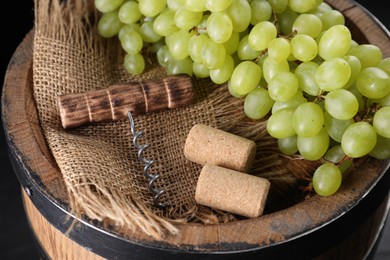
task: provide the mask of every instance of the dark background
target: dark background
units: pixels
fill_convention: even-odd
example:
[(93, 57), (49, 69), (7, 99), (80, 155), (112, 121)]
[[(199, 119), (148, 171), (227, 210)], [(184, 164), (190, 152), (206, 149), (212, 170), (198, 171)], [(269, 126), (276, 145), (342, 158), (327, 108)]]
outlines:
[[(38, 251), (37, 251), (33, 237), (26, 220), (20, 195), (20, 186), (9, 162), (2, 124), (0, 130), (0, 260), (39, 259)], [(6, 1), (2, 4), (1, 27), (0, 56), (1, 54), (0, 89), (2, 89), (5, 72), (12, 55), (18, 45), (23, 39), (28, 31), (33, 27), (34, 16), (33, 5), (33, 0), (24, 0), (22, 1)], [(358, 0), (359, 3), (370, 12), (384, 25), (390, 29), (390, 17), (389, 10), (384, 6), (384, 1), (374, 0)], [(387, 223), (376, 253), (373, 260), (381, 260), (390, 259), (390, 219)]]

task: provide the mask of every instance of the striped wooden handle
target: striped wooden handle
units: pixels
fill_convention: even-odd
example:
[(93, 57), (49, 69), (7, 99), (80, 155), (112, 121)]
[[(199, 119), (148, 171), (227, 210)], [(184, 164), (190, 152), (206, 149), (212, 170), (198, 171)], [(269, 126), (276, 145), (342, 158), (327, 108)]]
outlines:
[(62, 126), (65, 128), (72, 128), (80, 126), (87, 123), (107, 121), (108, 120), (118, 120), (127, 118), (128, 111), (131, 111), (133, 116), (144, 114), (168, 108), (177, 108), (192, 104), (194, 97), (193, 85), (190, 77), (185, 75), (176, 75), (174, 76), (169, 76), (158, 81), (149, 81), (131, 82), (127, 84), (111, 86), (105, 89), (92, 91), (83, 93), (60, 95), (58, 98), (58, 103)]

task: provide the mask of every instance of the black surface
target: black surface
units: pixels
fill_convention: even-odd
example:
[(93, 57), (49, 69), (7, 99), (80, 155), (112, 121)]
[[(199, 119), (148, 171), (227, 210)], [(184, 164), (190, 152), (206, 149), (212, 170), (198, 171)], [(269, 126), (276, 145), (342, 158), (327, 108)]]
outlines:
[[(0, 127), (0, 259), (8, 260), (15, 259), (39, 259), (39, 253), (36, 247), (34, 240), (27, 223), (20, 196), (20, 189), (19, 182), (10, 164), (8, 153), (4, 139), (4, 133), (2, 127)], [(1, 78), (0, 86), (2, 87), (5, 72), (9, 61), (13, 53), (26, 34), (33, 27), (33, 0), (25, 1), (6, 1), (5, 8), (3, 4), (2, 25), (2, 38), (0, 46), (1, 64)], [(384, 5), (384, 1), (374, 0), (359, 0), (358, 2), (373, 14), (388, 28), (390, 28), (390, 18), (388, 10)], [(390, 224), (387, 223), (376, 252), (373, 257), (374, 260), (379, 260), (390, 259)]]

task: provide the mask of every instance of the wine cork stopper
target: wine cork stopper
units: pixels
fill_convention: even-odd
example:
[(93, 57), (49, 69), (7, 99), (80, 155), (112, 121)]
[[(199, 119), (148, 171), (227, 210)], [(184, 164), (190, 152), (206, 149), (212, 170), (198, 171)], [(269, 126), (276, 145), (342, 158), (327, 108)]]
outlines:
[(187, 137), (184, 147), (184, 154), (187, 159), (203, 165), (208, 164), (216, 165), (242, 172), (248, 172), (253, 164), (256, 152), (256, 144), (254, 141), (202, 124), (197, 124), (192, 127)]
[(263, 214), (264, 209), (270, 186), (270, 182), (266, 179), (245, 173), (236, 171), (213, 165), (205, 165), (202, 169), (196, 186), (195, 199), (197, 203), (243, 216), (253, 218), (260, 216)]

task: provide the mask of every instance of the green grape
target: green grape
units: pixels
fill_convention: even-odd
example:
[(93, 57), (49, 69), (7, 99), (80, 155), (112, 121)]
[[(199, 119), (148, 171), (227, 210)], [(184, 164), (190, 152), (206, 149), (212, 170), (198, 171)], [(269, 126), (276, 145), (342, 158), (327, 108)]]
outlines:
[(249, 35), (245, 35), (240, 41), (237, 47), (237, 52), (239, 59), (244, 60), (253, 60), (260, 56), (260, 51), (256, 51), (252, 49), (252, 48), (249, 44), (248, 37), (249, 39)]
[(124, 23), (129, 24), (137, 22), (141, 17), (142, 15), (139, 9), (138, 3), (133, 1), (126, 1), (119, 9), (118, 16), (120, 20)]
[(250, 3), (251, 11), (251, 18), (250, 22), (253, 26), (260, 22), (270, 20), (270, 19), (272, 15), (272, 7), (268, 1), (264, 0), (254, 0)]
[(369, 67), (362, 70), (359, 74), (356, 80), (356, 84), (357, 88), (362, 95), (371, 99), (379, 99), (384, 97), (390, 93), (390, 82), (389, 75), (383, 70), (376, 67)]
[(125, 36), (133, 31), (136, 31), (140, 33), (140, 30), (141, 32), (139, 25), (137, 23), (134, 23), (130, 24), (123, 24), (120, 29), (118, 33), (118, 37), (121, 42), (124, 37)]
[(162, 36), (167, 36), (180, 29), (175, 25), (174, 21), (174, 17), (175, 13), (174, 11), (169, 9), (170, 8), (167, 8), (159, 14), (155, 19), (153, 23), (153, 28), (156, 33)]
[(309, 11), (310, 10), (314, 9), (317, 5), (316, 0), (289, 0), (289, 2), (288, 4), (291, 9), (296, 12), (300, 13), (304, 13)]
[(325, 12), (333, 10), (331, 6), (328, 4), (324, 2), (321, 2), (317, 7), (308, 12), (308, 13), (313, 14), (319, 17), (323, 15)]
[(241, 96), (245, 96), (251, 91), (256, 88), (259, 83), (262, 76), (262, 68), (255, 63), (251, 61), (243, 61), (237, 65), (233, 71), (230, 81), (231, 87), (233, 92)]
[(203, 12), (207, 10), (205, 5), (205, 1), (193, 0), (184, 0), (185, 4), (185, 7), (189, 10), (195, 12)]
[(348, 81), (345, 85), (344, 88), (348, 89), (350, 87), (354, 84), (361, 70), (361, 64), (359, 59), (355, 56), (352, 56), (348, 55), (341, 58), (348, 62), (349, 65), (351, 69), (351, 73), (350, 77)]
[(389, 57), (382, 59), (377, 65), (377, 67), (383, 70), (388, 74), (390, 74), (390, 57)]
[(348, 55), (356, 56), (359, 60), (360, 60), (362, 69), (375, 66), (382, 60), (382, 52), (379, 47), (372, 44), (364, 44), (353, 47), (349, 50)]
[(318, 64), (312, 61), (308, 61), (310, 62), (304, 62), (298, 65), (294, 72), (297, 77), (299, 85), (300, 88), (306, 93), (312, 96), (316, 96), (320, 94), (321, 90), (318, 86), (316, 79), (316, 73), (319, 66)]
[(138, 0), (139, 7), (139, 11), (145, 16), (149, 17), (153, 17), (156, 16), (162, 12), (166, 6), (166, 0)]
[(318, 45), (318, 53), (323, 59), (327, 60), (335, 58), (341, 58), (347, 54), (350, 49), (351, 43), (351, 35), (350, 31), (346, 26), (342, 25), (335, 25), (323, 33), (325, 34), (322, 35)]
[(193, 74), (198, 78), (206, 78), (210, 77), (210, 73), (209, 69), (208, 69), (202, 64), (201, 64), (194, 62), (193, 65)]
[(267, 115), (270, 111), (274, 102), (269, 95), (267, 90), (261, 87), (257, 87), (248, 93), (245, 98), (244, 105), (244, 111), (247, 116), (252, 119), (257, 120), (261, 119)]
[(345, 131), (349, 126), (355, 122), (354, 119), (340, 120), (333, 117), (326, 111), (324, 113), (324, 126), (329, 136), (334, 140), (340, 143), (343, 135)]
[(324, 158), (325, 160), (335, 164), (338, 164), (345, 156), (345, 154), (340, 144), (338, 144), (328, 149), (328, 150), (324, 156)]
[(264, 77), (267, 83), (269, 83), (275, 75), (276, 75), (283, 72), (289, 72), (290, 70), (288, 62), (286, 60), (281, 62), (277, 62), (268, 56), (264, 59), (263, 64), (263, 71)]
[(291, 53), (291, 50), (290, 43), (287, 39), (283, 38), (275, 38), (269, 43), (268, 50), (268, 55), (276, 61), (281, 62), (287, 59)]
[(310, 61), (316, 57), (318, 52), (318, 49), (316, 41), (311, 37), (307, 35), (303, 34), (299, 34), (292, 38), (290, 45), (291, 45), (291, 52), (295, 58), (303, 62)]
[(207, 20), (206, 26), (207, 28), (207, 32), (210, 38), (211, 39), (218, 43), (223, 43), (227, 41), (228, 41), (232, 34), (233, 30), (233, 25), (229, 15), (223, 12), (218, 12), (216, 13), (212, 13)]
[(170, 35), (166, 37), (166, 42), (169, 49), (173, 58), (179, 60), (187, 58), (189, 55), (188, 46), (190, 38), (194, 35), (194, 32), (189, 32), (186, 30), (180, 29), (182, 30), (177, 31)]
[(96, 0), (94, 1), (95, 7), (96, 9), (101, 12), (104, 13), (110, 12), (115, 10), (121, 6), (123, 4), (124, 0)]
[(237, 51), (238, 45), (240, 40), (239, 37), (239, 33), (233, 32), (230, 38), (225, 42), (223, 44), (225, 48), (226, 52), (227, 55), (231, 55)]
[(153, 23), (152, 21), (148, 22), (143, 22), (141, 26), (140, 27), (139, 32), (144, 42), (150, 43), (154, 43), (159, 41), (163, 38), (161, 36), (156, 33), (153, 29)]
[(299, 15), (297, 12), (293, 11), (288, 7), (283, 12), (278, 14), (277, 17), (279, 28), (279, 29), (283, 34), (288, 35), (292, 33), (292, 27), (294, 22)]
[(361, 121), (351, 124), (345, 131), (342, 137), (341, 144), (342, 148), (346, 155), (353, 158), (357, 158), (362, 157), (368, 154), (375, 146), (377, 142), (377, 135), (373, 126), (367, 122)]
[(358, 111), (363, 111), (366, 107), (366, 100), (357, 88), (356, 84), (354, 84), (347, 90), (349, 91), (353, 94), (354, 94), (357, 99), (359, 104), (359, 108)]
[(312, 137), (318, 134), (322, 128), (324, 121), (324, 117), (323, 112), (321, 108), (318, 104), (311, 102), (307, 102), (298, 106), (295, 111), (292, 120), (293, 126), (297, 135), (304, 137)]
[(188, 30), (189, 30), (197, 25), (201, 22), (203, 15), (201, 12), (194, 12), (189, 10), (185, 7), (180, 7), (182, 8), (177, 9), (174, 16), (174, 22), (177, 27), (181, 29)]
[(222, 43), (217, 43), (210, 39), (207, 39), (207, 40), (204, 44), (201, 51), (201, 59), (203, 64), (209, 69), (216, 69), (222, 66), (224, 63), (226, 55), (226, 52), (224, 47)]
[(345, 20), (344, 16), (340, 11), (332, 9), (324, 13), (320, 16), (320, 18), (322, 22), (322, 30), (325, 31), (332, 27), (336, 25), (343, 25), (345, 24)]
[(209, 71), (209, 74), (210, 78), (214, 83), (218, 84), (222, 84), (228, 81), (230, 78), (234, 69), (234, 61), (232, 57), (233, 56), (227, 55), (225, 59), (224, 64), (220, 67), (216, 69), (212, 70)]
[(359, 105), (358, 101), (354, 94), (353, 94), (347, 90), (343, 89), (337, 89), (331, 91), (326, 95), (325, 100), (325, 108), (327, 112), (335, 118), (341, 120), (345, 120), (350, 119), (354, 117), (358, 111)]
[(340, 169), (336, 165), (329, 163), (325, 163), (317, 168), (313, 175), (312, 184), (313, 184), (313, 188), (316, 193), (321, 196), (330, 196), (338, 191), (341, 185), (342, 181), (342, 175)]
[(120, 41), (122, 47), (126, 52), (130, 54), (134, 54), (138, 53), (142, 50), (143, 44), (143, 40), (140, 34), (135, 30), (132, 30), (121, 36)]
[(167, 0), (167, 5), (169, 8), (170, 9), (175, 11), (184, 6), (185, 6), (185, 0)]
[(370, 100), (372, 101), (379, 104), (381, 106), (390, 106), (390, 92), (389, 94), (379, 99), (374, 99)]
[(122, 23), (119, 18), (118, 15), (117, 11), (111, 11), (113, 12), (108, 12), (103, 14), (98, 23), (98, 29), (99, 35), (103, 37), (108, 38), (112, 37), (118, 34), (122, 26)]
[(232, 4), (233, 0), (204, 0), (206, 9), (212, 12), (219, 12), (223, 11), (229, 7)]
[(313, 14), (300, 14), (296, 19), (293, 24), (292, 26), (292, 30), (297, 32), (299, 34), (304, 34), (309, 36), (313, 38), (315, 38), (321, 33), (322, 29), (322, 22), (319, 17)]
[(124, 59), (124, 66), (128, 73), (129, 73), (132, 75), (138, 75), (142, 73), (144, 71), (145, 67), (145, 61), (143, 56), (139, 53), (133, 54), (131, 54), (127, 53)]
[(370, 151), (369, 155), (375, 158), (380, 160), (389, 159), (390, 157), (390, 138), (386, 138), (379, 135), (377, 135), (377, 142), (374, 148)]
[(261, 51), (267, 48), (270, 42), (271, 41), (276, 38), (277, 34), (277, 30), (274, 24), (268, 21), (264, 21), (255, 25), (250, 32), (248, 40), (250, 45), (252, 49), (259, 51)]
[(302, 157), (307, 160), (313, 161), (321, 159), (324, 156), (328, 149), (329, 145), (329, 137), (325, 129), (322, 127), (317, 135), (311, 137), (307, 137), (299, 136), (298, 134), (297, 140), (297, 144), (298, 150)]
[(319, 88), (325, 91), (329, 91), (341, 88), (345, 86), (349, 79), (351, 74), (351, 69), (347, 61), (343, 59), (339, 58), (335, 58), (328, 60), (324, 61), (318, 68), (316, 74), (316, 80)]
[(288, 137), (284, 138), (280, 138), (277, 140), (278, 144), (278, 147), (281, 152), (286, 155), (292, 155), (298, 152), (297, 139), (297, 135), (295, 135)]
[(188, 46), (188, 51), (190, 56), (193, 61), (197, 63), (202, 64), (202, 54), (201, 56), (203, 46), (204, 46), (209, 39), (209, 37), (205, 34), (198, 34), (200, 35), (195, 34), (189, 39)]
[(288, 0), (268, 0), (268, 1), (272, 8), (273, 12), (276, 12), (274, 13), (279, 14), (285, 11), (288, 5)]
[(169, 62), (172, 58), (171, 54), (170, 54), (168, 46), (164, 45), (160, 48), (159, 48), (156, 54), (159, 64), (165, 68), (168, 66)]
[(377, 134), (382, 136), (386, 138), (390, 138), (390, 107), (381, 107), (375, 114), (373, 120), (373, 126)]
[(294, 73), (288, 72), (282, 72), (277, 74), (276, 74), (269, 83), (268, 88), (269, 94), (272, 99), (276, 101), (283, 102), (285, 102), (289, 100), (295, 96), (298, 90), (298, 80)]
[(229, 16), (232, 22), (233, 26), (233, 31), (236, 32), (242, 32), (246, 30), (250, 24), (251, 14), (251, 9), (250, 5), (247, 0), (234, 0), (232, 3), (225, 11)]
[(292, 123), (292, 117), (294, 113), (295, 108), (284, 108), (275, 112), (271, 115), (267, 121), (267, 131), (272, 137), (277, 138), (285, 138), (290, 137), (296, 135)]
[(272, 113), (273, 113), (280, 109), (288, 107), (295, 108), (304, 103), (308, 101), (307, 100), (303, 95), (301, 91), (297, 91), (295, 95), (290, 99), (289, 100), (284, 102), (276, 101), (273, 106), (272, 109)]
[(169, 62), (167, 68), (167, 75), (173, 75), (186, 74), (190, 76), (194, 75), (193, 74), (193, 69), (192, 71), (193, 65), (193, 61), (189, 58), (191, 57), (187, 57), (187, 58), (179, 60), (176, 60), (172, 58)]

